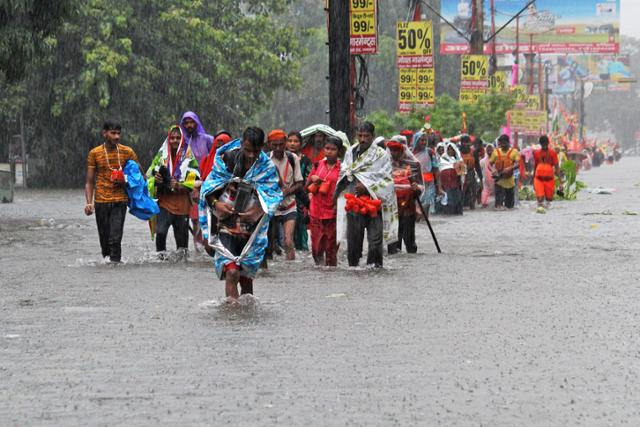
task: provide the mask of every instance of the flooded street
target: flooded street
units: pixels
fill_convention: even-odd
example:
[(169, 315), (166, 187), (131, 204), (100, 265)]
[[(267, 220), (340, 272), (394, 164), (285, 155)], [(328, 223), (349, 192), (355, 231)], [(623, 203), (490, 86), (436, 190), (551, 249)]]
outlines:
[[(343, 257), (337, 270), (316, 269), (309, 254), (300, 254), (296, 262), (275, 261), (256, 281), (256, 300), (236, 309), (221, 304), (224, 285), (215, 278), (209, 257), (191, 252), (189, 262), (157, 262), (147, 224), (127, 215), (123, 243), (124, 266), (105, 265), (101, 260), (95, 218), (83, 216), (83, 190), (17, 192), (15, 204), (0, 204), (0, 425), (8, 425), (412, 425), (640, 425), (640, 239), (640, 202), (640, 158), (625, 158), (619, 163), (583, 173), (580, 177), (590, 187), (616, 188), (613, 194), (580, 193), (578, 201), (556, 203), (546, 215), (537, 214), (531, 201), (512, 212), (474, 211), (457, 218), (437, 216), (432, 221), (444, 253), (437, 256), (426, 226), (417, 226), (419, 254), (386, 257), (384, 271), (349, 270)], [(171, 236), (167, 246), (176, 247)]]

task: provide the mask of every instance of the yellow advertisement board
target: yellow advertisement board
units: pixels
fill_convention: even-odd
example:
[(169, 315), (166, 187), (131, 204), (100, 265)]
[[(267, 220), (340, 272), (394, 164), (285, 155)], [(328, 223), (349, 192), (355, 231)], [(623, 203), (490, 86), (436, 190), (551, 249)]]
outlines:
[(425, 106), (435, 104), (435, 70), (432, 68), (401, 68), (399, 71), (399, 103), (401, 112), (405, 112), (410, 111), (413, 105), (420, 106)]
[(350, 52), (352, 55), (363, 54), (375, 54), (378, 50), (377, 23), (377, 0), (350, 0)]
[(488, 86), (490, 90), (495, 90), (498, 92), (503, 92), (507, 91), (508, 85), (507, 80), (507, 76), (506, 72), (502, 71), (498, 71), (488, 77)]
[(398, 68), (428, 68), (433, 67), (433, 36), (432, 21), (413, 21), (409, 22), (397, 22), (396, 45), (397, 62)]
[(512, 130), (525, 135), (537, 135), (545, 133), (547, 128), (547, 115), (545, 111), (537, 110), (523, 110), (519, 109), (509, 111), (511, 122), (510, 122)]
[(489, 58), (484, 55), (461, 55), (461, 75), (460, 98), (460, 102), (466, 104), (477, 103), (479, 98), (486, 93), (489, 86), (488, 74)]
[(397, 64), (399, 71), (398, 91), (399, 111), (407, 112), (416, 106), (427, 106), (435, 103), (435, 70), (433, 66), (433, 30), (431, 21), (413, 21), (409, 22), (397, 22), (396, 42)]
[(484, 55), (462, 55), (461, 64), (461, 81), (474, 81), (487, 80), (488, 74), (489, 58)]

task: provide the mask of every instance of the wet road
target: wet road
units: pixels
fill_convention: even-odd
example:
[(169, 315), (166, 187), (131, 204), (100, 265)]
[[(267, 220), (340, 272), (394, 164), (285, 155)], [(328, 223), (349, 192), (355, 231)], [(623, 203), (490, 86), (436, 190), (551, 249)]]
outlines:
[(257, 302), (233, 310), (217, 302), (224, 292), (206, 257), (194, 255), (188, 263), (156, 263), (146, 224), (128, 215), (123, 248), (126, 266), (102, 265), (94, 219), (84, 217), (82, 191), (32, 191), (18, 193), (16, 204), (0, 206), (0, 425), (465, 425), (640, 425), (640, 257), (640, 216), (626, 215), (623, 211), (640, 212), (640, 158), (627, 158), (615, 166), (605, 166), (580, 176), (591, 186), (616, 187), (614, 195), (581, 194), (579, 201), (558, 203), (544, 216), (527, 205), (514, 212), (471, 212), (459, 218), (434, 218), (433, 223), (445, 253), (437, 257), (425, 227), (419, 226), (419, 254), (387, 257), (385, 271), (314, 269), (308, 255), (293, 263), (277, 262), (256, 283)]

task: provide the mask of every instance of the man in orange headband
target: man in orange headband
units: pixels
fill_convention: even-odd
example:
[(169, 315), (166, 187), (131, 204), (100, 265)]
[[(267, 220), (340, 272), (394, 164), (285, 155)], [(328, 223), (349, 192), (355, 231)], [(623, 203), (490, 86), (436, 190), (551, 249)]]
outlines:
[(281, 225), (284, 231), (284, 243), (287, 260), (295, 260), (295, 251), (293, 239), (297, 214), (297, 206), (295, 196), (296, 192), (303, 188), (303, 184), (304, 180), (301, 171), (299, 157), (293, 153), (285, 150), (287, 135), (282, 129), (277, 129), (270, 132), (267, 137), (271, 150), (270, 157), (278, 172), (280, 187), (283, 193), (283, 200), (275, 213), (274, 218), (273, 227), (271, 234), (272, 239), (277, 235)]

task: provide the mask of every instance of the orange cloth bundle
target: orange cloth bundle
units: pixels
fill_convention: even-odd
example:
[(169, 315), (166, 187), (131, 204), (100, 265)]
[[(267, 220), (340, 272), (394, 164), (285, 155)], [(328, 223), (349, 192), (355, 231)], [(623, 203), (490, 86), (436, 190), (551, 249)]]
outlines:
[(351, 212), (363, 215), (368, 215), (371, 217), (376, 217), (381, 208), (382, 203), (380, 200), (372, 199), (369, 195), (356, 196), (352, 194), (345, 194), (346, 204), (345, 209), (347, 212)]

